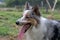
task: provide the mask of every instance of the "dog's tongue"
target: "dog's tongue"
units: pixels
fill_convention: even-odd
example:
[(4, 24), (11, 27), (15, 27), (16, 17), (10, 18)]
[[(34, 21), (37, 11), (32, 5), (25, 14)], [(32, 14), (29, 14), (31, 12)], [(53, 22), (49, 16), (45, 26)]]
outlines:
[(28, 30), (31, 25), (29, 24), (27, 24), (23, 26), (18, 36), (18, 40), (22, 40), (25, 32)]

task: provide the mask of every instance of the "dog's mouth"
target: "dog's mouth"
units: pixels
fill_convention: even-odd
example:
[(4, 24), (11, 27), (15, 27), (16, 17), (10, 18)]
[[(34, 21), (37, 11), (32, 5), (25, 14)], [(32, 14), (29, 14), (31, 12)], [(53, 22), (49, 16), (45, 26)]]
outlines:
[[(19, 39), (22, 40), (22, 39), (24, 35), (29, 29), (31, 26), (36, 26), (37, 25), (37, 21), (34, 19), (29, 19), (28, 22), (21, 23), (19, 23), (23, 25), (23, 26), (18, 36)], [(20, 24), (20, 26), (21, 26), (21, 25)]]
[(21, 30), (24, 34), (29, 28), (30, 28), (31, 24), (32, 23), (28, 23), (24, 24)]
[(30, 28), (31, 24), (32, 23), (27, 23), (25, 24), (24, 24), (18, 36), (20, 36), (18, 37), (22, 40), (23, 37), (27, 30)]

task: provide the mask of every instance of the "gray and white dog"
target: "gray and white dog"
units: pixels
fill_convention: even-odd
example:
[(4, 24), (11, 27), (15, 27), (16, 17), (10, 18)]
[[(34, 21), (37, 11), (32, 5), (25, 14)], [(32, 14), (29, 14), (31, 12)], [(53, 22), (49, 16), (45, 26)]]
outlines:
[[(26, 36), (26, 40), (60, 40), (60, 23), (58, 21), (55, 21), (55, 20), (50, 20), (41, 16), (40, 12), (39, 12), (39, 8), (38, 5), (32, 7), (27, 3), (25, 4), (25, 9), (24, 9), (23, 16), (17, 20), (16, 22), (17, 25), (23, 25), (22, 30), (21, 30), (23, 34), (25, 33)], [(23, 31), (22, 30), (23, 30)]]

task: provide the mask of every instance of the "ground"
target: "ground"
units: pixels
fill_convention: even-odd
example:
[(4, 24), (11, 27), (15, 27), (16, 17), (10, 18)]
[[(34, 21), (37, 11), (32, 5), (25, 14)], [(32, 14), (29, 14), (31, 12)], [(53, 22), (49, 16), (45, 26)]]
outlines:
[[(19, 32), (19, 31), (21, 28), (20, 29), (21, 26), (18, 27), (15, 23), (17, 19), (21, 17), (22, 16), (22, 12), (10, 11), (0, 11), (0, 40), (17, 40), (17, 36)], [(60, 20), (60, 12), (56, 11), (54, 13), (54, 19), (59, 20)], [(43, 13), (42, 15), (45, 17), (48, 17), (46, 16), (51, 14), (46, 14), (43, 10), (42, 14)], [(25, 38), (23, 39), (25, 40)]]

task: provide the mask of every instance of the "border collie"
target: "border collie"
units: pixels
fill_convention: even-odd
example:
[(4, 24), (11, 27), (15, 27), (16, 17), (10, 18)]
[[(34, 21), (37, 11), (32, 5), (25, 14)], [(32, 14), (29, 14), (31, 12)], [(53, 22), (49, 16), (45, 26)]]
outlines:
[(19, 25), (23, 25), (23, 26), (18, 36), (19, 38), (19, 40), (23, 40), (22, 39), (25, 33), (26, 37), (26, 40), (60, 40), (60, 23), (59, 22), (54, 20), (50, 20), (41, 16), (41, 13), (39, 11), (39, 7), (40, 6), (36, 5), (32, 7), (28, 4), (30, 3), (26, 3), (25, 6), (24, 13), (23, 11), (23, 16), (15, 22), (17, 23), (15, 24)]

